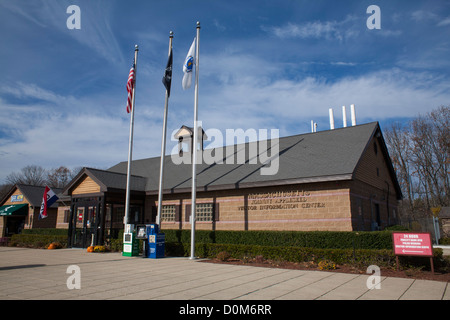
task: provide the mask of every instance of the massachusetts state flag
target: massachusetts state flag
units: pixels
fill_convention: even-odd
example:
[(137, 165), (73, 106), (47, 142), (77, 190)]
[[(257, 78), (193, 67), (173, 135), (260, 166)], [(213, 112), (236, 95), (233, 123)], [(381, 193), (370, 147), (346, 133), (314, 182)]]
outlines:
[(192, 80), (192, 76), (194, 64), (196, 38), (195, 37), (193, 41), (184, 63), (183, 68), (184, 75), (182, 81), (182, 86), (184, 90), (185, 90), (191, 87)]
[(133, 90), (135, 82), (135, 62), (133, 59), (133, 63), (131, 68), (129, 74), (126, 87), (128, 95), (127, 104), (127, 108), (126, 106), (127, 113), (130, 113), (132, 109), (132, 102)]
[(47, 208), (49, 208), (58, 198), (54, 192), (47, 186), (46, 185), (43, 197), (43, 199), (40, 210), (39, 219), (39, 220), (47, 217), (48, 216), (47, 212)]

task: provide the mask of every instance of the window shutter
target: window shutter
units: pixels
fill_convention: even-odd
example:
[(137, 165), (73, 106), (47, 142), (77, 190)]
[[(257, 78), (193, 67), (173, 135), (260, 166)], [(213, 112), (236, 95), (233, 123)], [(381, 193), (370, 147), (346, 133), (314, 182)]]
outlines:
[(214, 221), (219, 221), (219, 203), (216, 202), (214, 205)]
[(191, 205), (189, 204), (185, 206), (185, 222), (189, 222), (191, 213)]
[(180, 212), (180, 205), (176, 205), (175, 208), (175, 221), (177, 222), (181, 221)]

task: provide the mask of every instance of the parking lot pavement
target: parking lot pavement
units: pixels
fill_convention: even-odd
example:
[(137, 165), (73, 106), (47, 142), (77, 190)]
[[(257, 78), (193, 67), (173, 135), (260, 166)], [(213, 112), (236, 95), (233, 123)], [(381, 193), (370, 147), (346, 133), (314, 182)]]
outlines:
[(139, 257), (124, 257), (119, 253), (88, 253), (82, 249), (43, 250), (8, 247), (0, 247), (0, 300), (110, 300), (189, 300), (234, 300), (238, 301), (249, 300), (257, 301), (272, 300), (450, 300), (450, 288), (447, 282), (384, 277), (379, 277), (379, 289), (368, 289), (368, 283), (374, 283), (371, 275), (315, 271), (293, 270), (207, 263), (182, 257), (176, 258), (150, 259)]

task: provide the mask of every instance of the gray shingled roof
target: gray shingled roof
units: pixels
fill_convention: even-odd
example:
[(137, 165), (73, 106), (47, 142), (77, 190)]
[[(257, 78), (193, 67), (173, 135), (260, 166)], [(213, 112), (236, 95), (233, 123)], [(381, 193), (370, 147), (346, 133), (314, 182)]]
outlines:
[[(89, 168), (86, 169), (89, 171), (91, 177), (106, 191), (106, 189), (124, 189), (126, 185), (126, 170), (124, 174), (115, 172)], [(130, 189), (137, 191), (145, 191), (146, 182), (146, 178), (144, 177), (132, 175), (130, 178)]]
[[(29, 202), (31, 206), (36, 207), (40, 207), (41, 205), (45, 189), (45, 187), (41, 186), (36, 186), (21, 184), (17, 184), (11, 188), (10, 192), (6, 195), (2, 201), (3, 202), (13, 193), (16, 187), (17, 187)], [(63, 189), (56, 188), (52, 188), (53, 191), (58, 195), (61, 191)], [(57, 203), (55, 203), (51, 206), (52, 208), (57, 207)]]
[[(90, 177), (99, 185), (102, 192), (112, 191), (119, 190), (125, 190), (126, 186), (126, 182), (127, 176), (125, 167), (125, 173), (116, 172), (84, 167), (73, 180), (68, 184), (62, 192), (62, 194), (67, 195), (69, 190), (77, 183), (82, 176), (86, 175)], [(145, 191), (146, 181), (147, 179), (144, 177), (132, 175), (130, 178), (130, 189), (134, 191)]]
[[(235, 164), (218, 164), (198, 164), (197, 169), (197, 187), (202, 190), (209, 190), (229, 188), (236, 188), (274, 184), (281, 184), (344, 180), (351, 179), (359, 161), (371, 138), (379, 128), (378, 122), (375, 122), (356, 126), (279, 138), (279, 171), (274, 175), (261, 175), (259, 169), (263, 166), (258, 160), (258, 164)], [(187, 164), (175, 165), (172, 161), (171, 156), (165, 156), (165, 170), (164, 189), (168, 192), (180, 192), (189, 191), (191, 187), (191, 181), (192, 165)], [(157, 192), (159, 176), (160, 157), (139, 160), (134, 160), (132, 164), (132, 174), (138, 176), (146, 178), (145, 190), (150, 193)], [(127, 162), (123, 161), (107, 170), (126, 176)], [(250, 145), (247, 143), (235, 146), (240, 149), (244, 147), (248, 154)], [(116, 181), (117, 186), (122, 185)], [(122, 175), (121, 180), (125, 181)]]

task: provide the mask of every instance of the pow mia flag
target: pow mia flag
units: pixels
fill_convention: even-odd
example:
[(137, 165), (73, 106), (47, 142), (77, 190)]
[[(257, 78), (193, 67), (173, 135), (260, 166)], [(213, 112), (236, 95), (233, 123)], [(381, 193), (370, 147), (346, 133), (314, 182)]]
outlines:
[(172, 50), (171, 48), (167, 64), (165, 71), (164, 76), (162, 79), (162, 81), (167, 91), (169, 97), (170, 95), (171, 84), (172, 76), (172, 67), (173, 61)]

